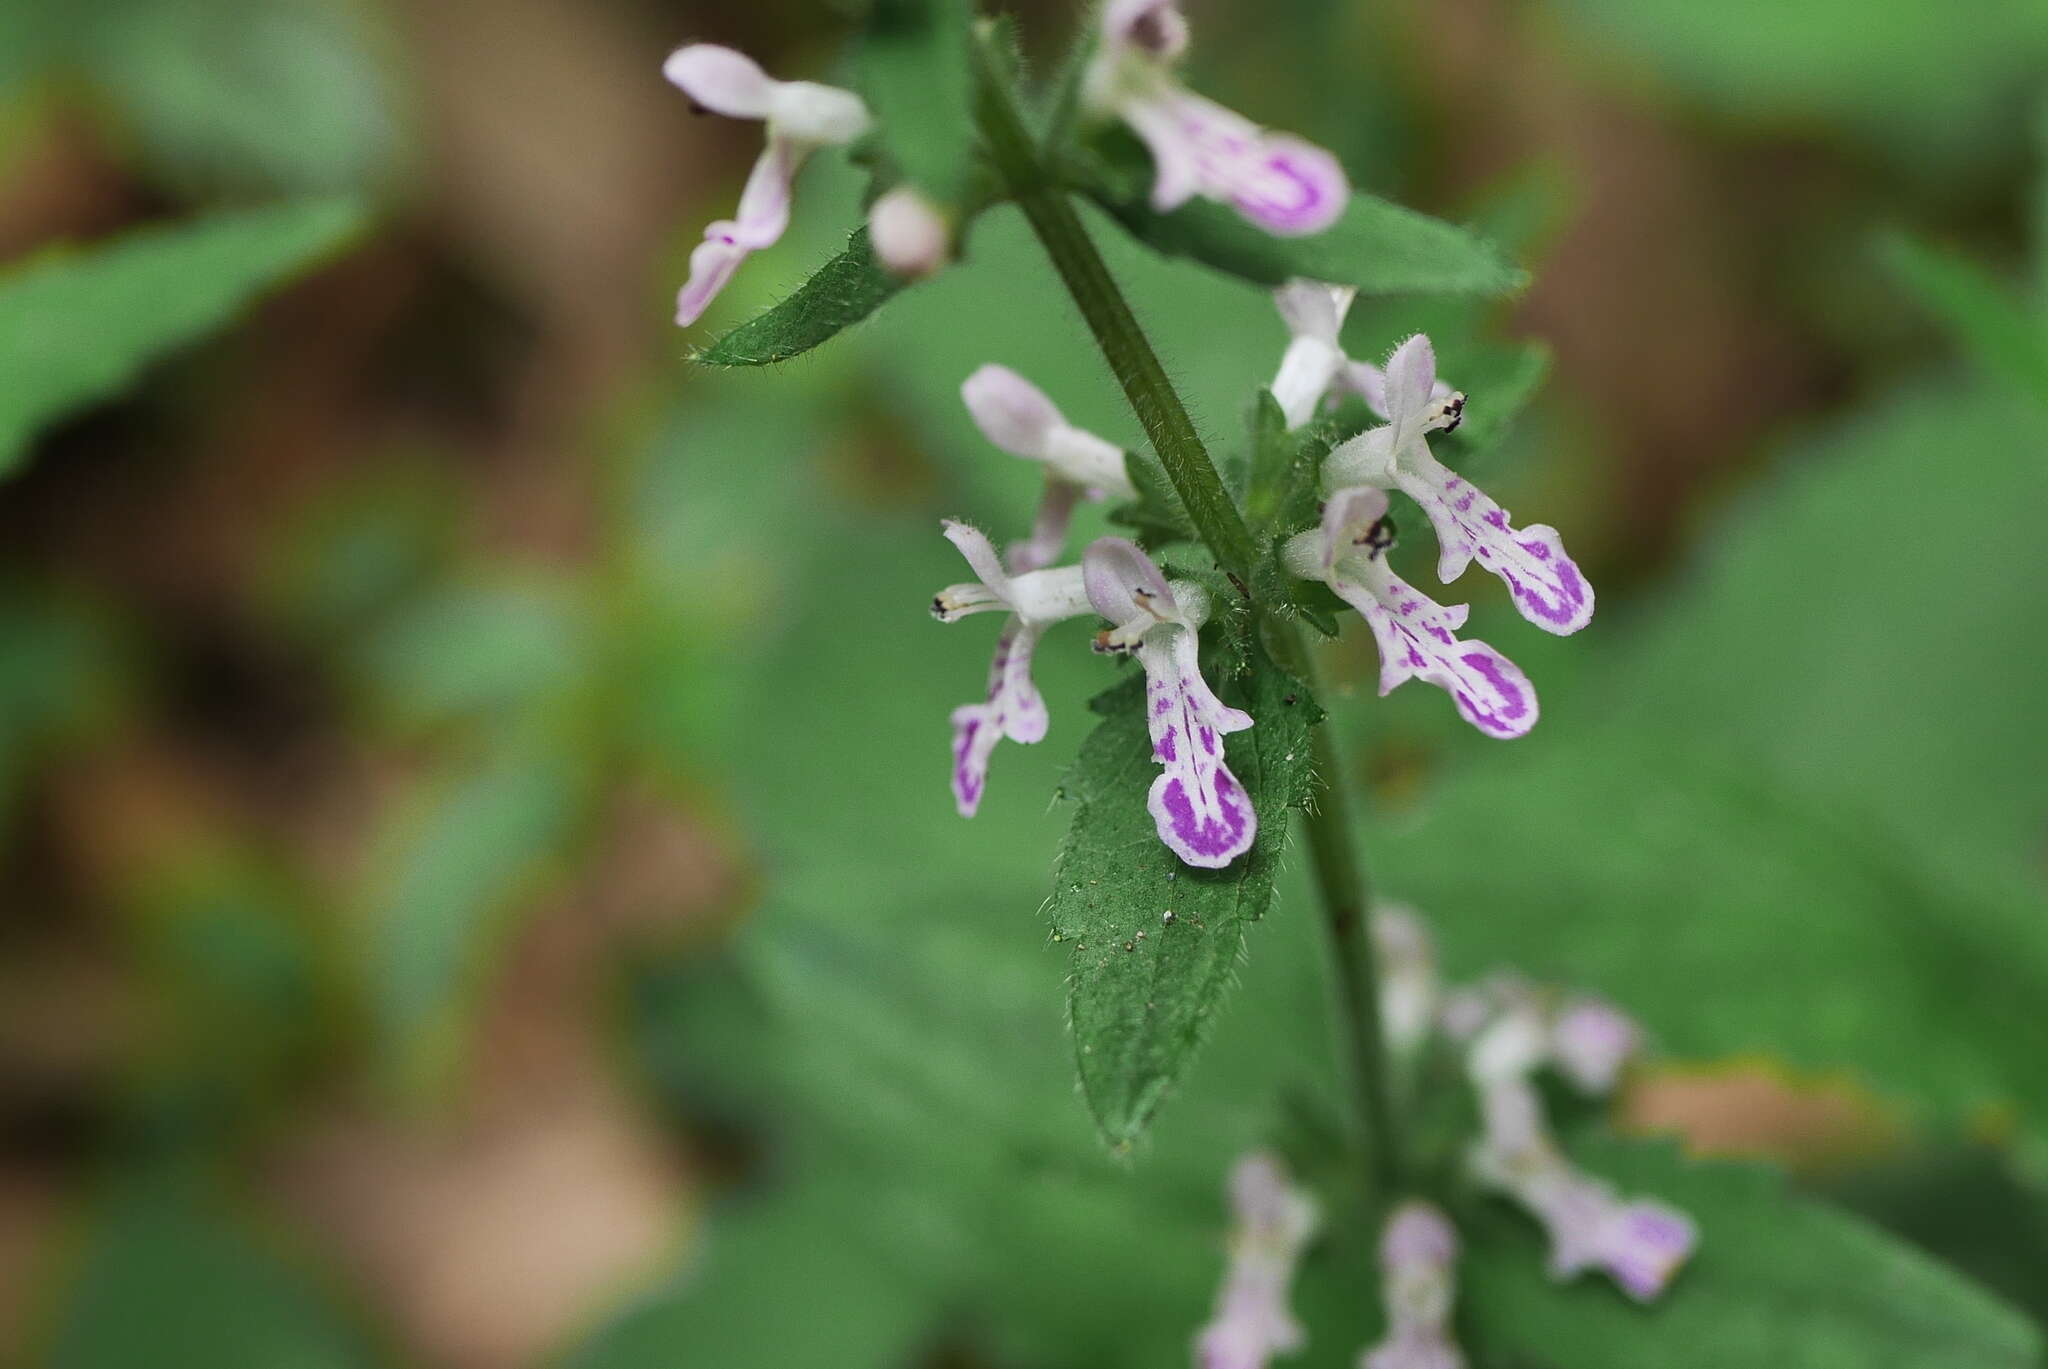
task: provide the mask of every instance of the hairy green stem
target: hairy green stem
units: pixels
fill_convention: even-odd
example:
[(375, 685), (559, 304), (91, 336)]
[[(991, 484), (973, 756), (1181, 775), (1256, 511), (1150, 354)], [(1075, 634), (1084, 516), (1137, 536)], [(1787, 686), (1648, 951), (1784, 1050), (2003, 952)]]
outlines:
[[(993, 159), (1096, 339), (1152, 443), (1197, 532), (1223, 567), (1246, 579), (1256, 552), (1252, 537), (1154, 351), (1064, 191), (1053, 183), (986, 36), (975, 47), (978, 70), (977, 115)], [(1379, 1011), (1377, 970), (1371, 934), (1369, 886), (1356, 852), (1348, 802), (1328, 723), (1313, 728), (1314, 764), (1325, 788), (1304, 821), (1329, 941), (1344, 1064), (1378, 1199), (1389, 1202), (1401, 1177), (1403, 1160), (1390, 1097), (1390, 1069)], [(1271, 637), (1282, 662), (1313, 690), (1313, 661), (1293, 624), (1275, 620)]]
[(985, 41), (976, 45), (978, 65), (978, 118), (994, 162), (1079, 309), (1134, 410), (1196, 530), (1222, 567), (1245, 581), (1255, 555), (1251, 536), (1168, 377), (1067, 196), (1047, 175), (1037, 147)]
[[(1388, 1053), (1378, 996), (1379, 968), (1371, 927), (1371, 884), (1358, 855), (1348, 794), (1334, 739), (1334, 725), (1327, 720), (1312, 729), (1313, 765), (1323, 789), (1303, 820), (1330, 949), (1341, 1048), (1354, 1093), (1354, 1105), (1379, 1199), (1390, 1202), (1402, 1180), (1406, 1160), (1394, 1114)], [(1290, 669), (1315, 693), (1318, 684), (1310, 655), (1296, 626), (1275, 622), (1273, 636)]]

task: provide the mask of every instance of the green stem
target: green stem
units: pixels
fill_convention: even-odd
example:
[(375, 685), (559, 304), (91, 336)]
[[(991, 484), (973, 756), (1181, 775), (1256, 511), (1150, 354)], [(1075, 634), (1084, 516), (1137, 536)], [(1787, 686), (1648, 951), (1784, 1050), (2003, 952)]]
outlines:
[[(1064, 191), (1053, 183), (985, 36), (974, 48), (978, 67), (977, 114), (991, 155), (1116, 375), (1202, 539), (1225, 569), (1247, 578), (1256, 546), (1162, 366)], [(1328, 723), (1312, 729), (1315, 768), (1325, 789), (1305, 822), (1331, 953), (1344, 1062), (1378, 1197), (1391, 1201), (1404, 1163), (1390, 1098), (1390, 1069), (1379, 1011), (1376, 960), (1370, 932), (1370, 890), (1353, 842), (1352, 818)], [(1313, 660), (1294, 625), (1274, 621), (1272, 637), (1285, 666), (1313, 690)]]
[(975, 45), (979, 70), (977, 113), (994, 162), (1074, 300), (1125, 393), (1197, 531), (1223, 568), (1246, 581), (1254, 558), (1252, 538), (1169, 379), (1069, 199), (1049, 178), (1006, 81), (999, 76), (986, 41)]
[[(1334, 739), (1334, 725), (1327, 720), (1312, 729), (1313, 765), (1323, 789), (1303, 820), (1330, 949), (1341, 1048), (1354, 1096), (1354, 1105), (1377, 1192), (1383, 1202), (1392, 1201), (1406, 1166), (1391, 1095), (1389, 1058), (1378, 996), (1379, 968), (1371, 930), (1372, 889), (1355, 844), (1355, 826)], [(1277, 622), (1271, 635), (1290, 669), (1315, 694), (1318, 685), (1311, 656), (1296, 626)]]

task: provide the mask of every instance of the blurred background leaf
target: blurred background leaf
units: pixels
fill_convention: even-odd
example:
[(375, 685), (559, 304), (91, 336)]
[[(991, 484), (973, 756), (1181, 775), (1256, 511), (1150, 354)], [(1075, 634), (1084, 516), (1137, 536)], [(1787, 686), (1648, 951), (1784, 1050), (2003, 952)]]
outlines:
[(334, 199), (230, 214), (179, 228), (149, 230), (114, 245), (80, 250), (16, 268), (0, 282), (0, 365), (9, 377), (4, 408), (0, 408), (0, 475), (13, 470), (35, 429), (81, 406), (113, 396), (157, 355), (225, 324), (252, 297), (330, 253), (363, 224), (363, 211), (354, 202)]

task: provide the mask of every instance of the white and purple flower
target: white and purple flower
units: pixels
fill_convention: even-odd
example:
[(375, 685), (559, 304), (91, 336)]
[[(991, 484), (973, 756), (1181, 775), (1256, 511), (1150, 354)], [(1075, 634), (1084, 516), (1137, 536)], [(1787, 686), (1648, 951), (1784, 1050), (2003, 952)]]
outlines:
[[(1298, 427), (1312, 419), (1325, 401), (1356, 393), (1381, 420), (1388, 420), (1386, 374), (1372, 363), (1353, 360), (1342, 351), (1340, 338), (1343, 322), (1357, 291), (1352, 288), (1295, 278), (1275, 291), (1275, 303), (1290, 332), (1290, 342), (1270, 388), (1282, 409), (1288, 429)], [(1433, 385), (1433, 398), (1447, 399), (1455, 392), (1439, 380)]]
[[(1059, 620), (1093, 614), (1081, 566), (1046, 568), (1033, 562), (1042, 550), (1037, 537), (1012, 549), (1008, 568), (984, 533), (962, 522), (946, 521), (944, 534), (960, 551), (979, 580), (949, 586), (933, 598), (932, 613), (947, 624), (971, 614), (1001, 609), (1009, 614), (997, 638), (985, 702), (961, 706), (952, 713), (953, 741), (952, 788), (959, 813), (972, 817), (984, 792), (990, 757), (997, 742), (1004, 737), (1026, 744), (1043, 740), (1050, 722), (1046, 706), (1029, 673), (1033, 654), (1042, 631)], [(1064, 517), (1058, 534), (1064, 538)]]
[(718, 45), (692, 44), (670, 54), (663, 72), (699, 108), (730, 117), (760, 120), (766, 124), (766, 147), (746, 182), (734, 219), (712, 222), (691, 257), (689, 279), (677, 297), (677, 324), (685, 327), (696, 322), (748, 255), (776, 243), (788, 226), (793, 180), (812, 149), (849, 143), (865, 134), (873, 123), (864, 102), (850, 91), (811, 82), (774, 80), (746, 55)]
[(1155, 163), (1151, 207), (1164, 214), (1198, 196), (1232, 205), (1242, 217), (1277, 236), (1302, 236), (1324, 231), (1342, 214), (1351, 190), (1341, 166), (1329, 152), (1290, 135), (1271, 133), (1229, 109), (1189, 92), (1179, 82), (1173, 69), (1187, 48), (1189, 29), (1176, 0), (1109, 0), (1103, 11), (1101, 45), (1085, 78), (1085, 103), (1097, 115), (1121, 119), (1147, 146)]
[(1232, 1169), (1228, 1189), (1235, 1219), (1229, 1263), (1211, 1321), (1198, 1333), (1194, 1344), (1196, 1369), (1264, 1369), (1273, 1355), (1290, 1353), (1303, 1347), (1306, 1336), (1288, 1308), (1288, 1291), (1298, 1257), (1317, 1227), (1320, 1212), (1311, 1194), (1292, 1186), (1278, 1158), (1266, 1152), (1255, 1152), (1240, 1159)]
[(1686, 1214), (1654, 1200), (1620, 1198), (1613, 1186), (1570, 1165), (1549, 1135), (1535, 1087), (1525, 1075), (1489, 1081), (1479, 1091), (1485, 1131), (1471, 1151), (1471, 1168), (1478, 1181), (1510, 1196), (1544, 1226), (1551, 1244), (1549, 1271), (1560, 1282), (1591, 1269), (1602, 1269), (1630, 1296), (1643, 1303), (1659, 1297), (1699, 1242), (1697, 1228)]
[(1458, 1247), (1455, 1230), (1443, 1211), (1426, 1202), (1411, 1199), (1396, 1209), (1383, 1230), (1380, 1253), (1388, 1328), (1386, 1338), (1360, 1355), (1359, 1369), (1464, 1369), (1465, 1359), (1450, 1335), (1450, 1320), (1455, 1298), (1454, 1268)]
[(1363, 616), (1374, 634), (1381, 660), (1380, 693), (1384, 695), (1411, 677), (1447, 690), (1463, 718), (1492, 737), (1511, 738), (1526, 734), (1539, 717), (1535, 690), (1521, 670), (1484, 641), (1460, 639), (1456, 634), (1469, 614), (1465, 605), (1441, 605), (1397, 576), (1385, 562), (1387, 495), (1376, 487), (1360, 484), (1337, 490), (1326, 503), (1321, 528), (1300, 533), (1284, 546), (1283, 556), (1290, 573), (1322, 581)]
[(1594, 609), (1594, 593), (1565, 552), (1556, 530), (1544, 525), (1514, 529), (1504, 508), (1432, 457), (1426, 435), (1455, 428), (1462, 416), (1465, 397), (1437, 386), (1434, 351), (1427, 336), (1417, 334), (1400, 345), (1389, 360), (1384, 377), (1383, 411), (1389, 422), (1335, 447), (1323, 468), (1324, 490), (1332, 493), (1356, 486), (1403, 490), (1422, 507), (1434, 527), (1440, 546), (1439, 577), (1446, 584), (1459, 577), (1473, 560), (1504, 581), (1525, 619), (1560, 636), (1578, 631), (1589, 623)]
[(1207, 593), (1185, 580), (1171, 585), (1141, 549), (1124, 538), (1104, 537), (1089, 545), (1082, 562), (1088, 600), (1113, 626), (1098, 636), (1098, 649), (1133, 652), (1147, 675), (1146, 713), (1155, 758), (1165, 768), (1151, 786), (1147, 802), (1161, 840), (1187, 865), (1222, 869), (1250, 848), (1258, 828), (1251, 801), (1226, 763), (1222, 736), (1252, 727), (1249, 714), (1224, 705), (1209, 688), (1198, 667), (1199, 630), (1208, 613)]

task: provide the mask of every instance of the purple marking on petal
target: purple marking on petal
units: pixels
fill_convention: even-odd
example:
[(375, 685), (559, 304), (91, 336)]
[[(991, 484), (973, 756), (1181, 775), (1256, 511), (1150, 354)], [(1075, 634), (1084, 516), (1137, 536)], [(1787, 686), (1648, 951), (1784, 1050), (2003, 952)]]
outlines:
[(1254, 153), (1254, 173), (1241, 179), (1230, 194), (1231, 203), (1248, 219), (1277, 236), (1306, 236), (1324, 231), (1342, 214), (1351, 192), (1340, 164), (1325, 150), (1295, 138), (1269, 135)]
[(950, 718), (954, 729), (952, 785), (959, 813), (972, 818), (984, 792), (990, 759), (997, 742), (1005, 737), (1026, 744), (1042, 741), (1050, 724), (1045, 704), (1030, 675), (1030, 665), (1041, 629), (1011, 614), (998, 635), (989, 669), (987, 702), (956, 707)]
[(1330, 580), (1331, 588), (1359, 611), (1374, 634), (1382, 662), (1380, 691), (1383, 696), (1411, 677), (1447, 690), (1462, 717), (1485, 733), (1502, 739), (1525, 735), (1538, 719), (1537, 699), (1532, 685), (1518, 667), (1482, 640), (1460, 640), (1454, 632), (1466, 619), (1466, 606), (1442, 606), (1414, 589), (1380, 562), (1350, 558), (1343, 573)]
[(1639, 1201), (1618, 1206), (1609, 1213), (1598, 1238), (1603, 1266), (1630, 1297), (1646, 1302), (1657, 1298), (1691, 1254), (1697, 1242), (1697, 1228), (1684, 1214), (1656, 1202)]
[(1245, 218), (1277, 236), (1301, 236), (1324, 231), (1343, 213), (1351, 188), (1340, 164), (1328, 151), (1289, 135), (1268, 133), (1234, 111), (1168, 83), (1125, 101), (1120, 112), (1154, 156), (1155, 180), (1151, 201), (1156, 210), (1167, 213), (1195, 195), (1231, 204)]
[(1537, 719), (1537, 707), (1534, 691), (1520, 669), (1483, 641), (1465, 641), (1457, 658), (1464, 669), (1461, 684), (1451, 690), (1462, 716), (1470, 723), (1495, 737), (1510, 738), (1526, 735)]
[(1249, 715), (1220, 703), (1199, 674), (1197, 634), (1185, 628), (1169, 627), (1150, 632), (1137, 651), (1155, 701), (1148, 720), (1155, 757), (1165, 769), (1148, 791), (1148, 805), (1160, 838), (1184, 863), (1203, 868), (1223, 868), (1249, 848), (1257, 830), (1256, 814), (1221, 755), (1220, 734), (1244, 730), (1253, 724)]
[(1418, 446), (1405, 450), (1395, 475), (1400, 487), (1418, 502), (1432, 523), (1440, 545), (1439, 578), (1446, 584), (1458, 578), (1473, 560), (1504, 582), (1525, 619), (1559, 636), (1576, 632), (1591, 622), (1595, 595), (1567, 554), (1556, 531), (1545, 524), (1514, 530), (1504, 509), (1475, 488), (1453, 498), (1463, 482)]
[(954, 710), (951, 719), (954, 731), (953, 748), (952, 786), (957, 811), (964, 817), (974, 817), (985, 789), (989, 757), (1001, 733), (987, 705), (965, 705)]

